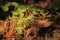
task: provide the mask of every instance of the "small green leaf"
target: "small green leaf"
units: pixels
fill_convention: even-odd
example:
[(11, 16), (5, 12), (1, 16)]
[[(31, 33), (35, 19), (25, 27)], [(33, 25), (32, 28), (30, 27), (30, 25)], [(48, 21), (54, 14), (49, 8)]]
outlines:
[(10, 2), (8, 2), (4, 5), (1, 5), (3, 11), (6, 12), (9, 10)]
[(21, 13), (21, 12), (25, 12), (26, 10), (26, 8), (24, 7), (20, 7), (20, 5), (17, 9), (17, 11)]
[(17, 8), (19, 6), (17, 2), (12, 2), (11, 5), (15, 6)]
[(22, 19), (18, 20), (18, 24), (23, 24), (26, 18), (20, 18)]
[(27, 27), (29, 24), (29, 20), (26, 18), (20, 18), (22, 19), (18, 20), (18, 24), (25, 24)]
[(24, 13), (20, 13), (20, 17), (23, 17), (24, 15)]
[(15, 29), (16, 30), (18, 34), (22, 34), (22, 30), (23, 31), (21, 27), (20, 26), (16, 26)]
[(4, 5), (6, 6), (10, 6), (11, 4), (12, 3), (8, 2)]
[(12, 18), (16, 18), (18, 16), (13, 15)]
[(32, 14), (26, 18), (29, 20), (30, 20), (34, 18), (34, 15)]
[(33, 11), (38, 12), (41, 10), (39, 8), (35, 8), (31, 7), (32, 12)]
[(13, 13), (13, 15), (18, 15), (20, 14), (16, 11), (11, 13)]
[(8, 6), (3, 6), (2, 9), (5, 13), (6, 12), (9, 10)]

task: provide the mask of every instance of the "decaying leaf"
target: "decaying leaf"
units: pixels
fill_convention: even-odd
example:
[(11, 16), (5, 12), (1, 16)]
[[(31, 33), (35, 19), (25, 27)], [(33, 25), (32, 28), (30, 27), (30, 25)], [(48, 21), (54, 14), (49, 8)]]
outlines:
[(26, 37), (31, 33), (32, 29), (32, 27), (26, 30), (25, 31), (25, 35)]
[(6, 23), (2, 20), (0, 20), (0, 25), (4, 26), (4, 23)]
[(6, 33), (5, 38), (7, 38), (13, 36), (14, 32), (13, 30), (8, 30), (10, 31)]
[(38, 20), (38, 23), (43, 27), (48, 27), (53, 23), (51, 21), (45, 20)]
[(26, 25), (22, 24), (17, 25), (23, 28), (25, 28), (25, 26)]
[(4, 34), (4, 28), (2, 27), (0, 27), (0, 34)]

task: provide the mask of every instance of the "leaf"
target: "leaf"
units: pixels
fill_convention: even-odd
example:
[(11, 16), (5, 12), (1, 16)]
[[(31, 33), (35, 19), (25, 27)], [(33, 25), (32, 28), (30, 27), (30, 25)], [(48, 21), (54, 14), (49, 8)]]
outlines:
[(36, 12), (40, 12), (40, 9), (38, 8), (31, 7), (30, 11), (31, 10)]
[(0, 27), (2, 25), (3, 27), (5, 22), (2, 20), (0, 20)]
[(26, 18), (20, 18), (22, 19), (18, 20), (18, 24), (25, 24), (27, 27), (29, 24), (29, 20)]
[(4, 27), (0, 27), (0, 34), (4, 34)]
[(6, 12), (9, 10), (8, 6), (3, 6), (2, 9), (5, 13)]
[(22, 28), (20, 26), (16, 26), (15, 29), (16, 30), (18, 34), (22, 34)]
[(24, 29), (25, 27), (25, 25), (23, 24), (19, 24), (17, 25)]
[(37, 12), (33, 11), (32, 10), (33, 14), (37, 14)]
[(27, 19), (25, 22), (24, 20), (24, 24), (27, 26), (29, 26), (30, 23)]
[(20, 17), (23, 17), (24, 15), (25, 14), (21, 12), (20, 15)]
[(1, 6), (4, 12), (8, 11), (9, 10), (10, 2), (5, 3), (7, 4)]
[(17, 2), (11, 2), (11, 5), (15, 6), (16, 9), (18, 6), (19, 6)]
[(16, 11), (11, 13), (13, 13), (13, 15), (18, 15), (20, 14)]
[(14, 18), (19, 17), (20, 16), (19, 12), (15, 11), (12, 11), (12, 15), (13, 13), (12, 18)]
[(5, 6), (9, 6), (8, 7), (12, 4), (10, 2), (6, 2)]
[(8, 34), (5, 35), (6, 38), (11, 37), (14, 33), (14, 31), (12, 30), (8, 30), (10, 31), (6, 33)]
[(24, 7), (19, 6), (17, 9), (17, 10), (19, 13), (27, 11), (26, 10), (26, 8)]
[(31, 6), (27, 5), (26, 6), (26, 7), (29, 11), (31, 8)]
[(34, 15), (32, 14), (26, 18), (29, 20), (30, 20), (34, 18)]
[(22, 19), (18, 20), (18, 24), (23, 24), (25, 19), (27, 18), (20, 18)]
[(24, 31), (27, 37), (30, 33), (31, 33), (32, 29), (33, 28), (30, 28)]
[(15, 14), (14, 16), (13, 14), (12, 18), (16, 18)]
[(43, 27), (48, 27), (53, 23), (51, 21), (45, 20), (38, 20), (38, 23)]

